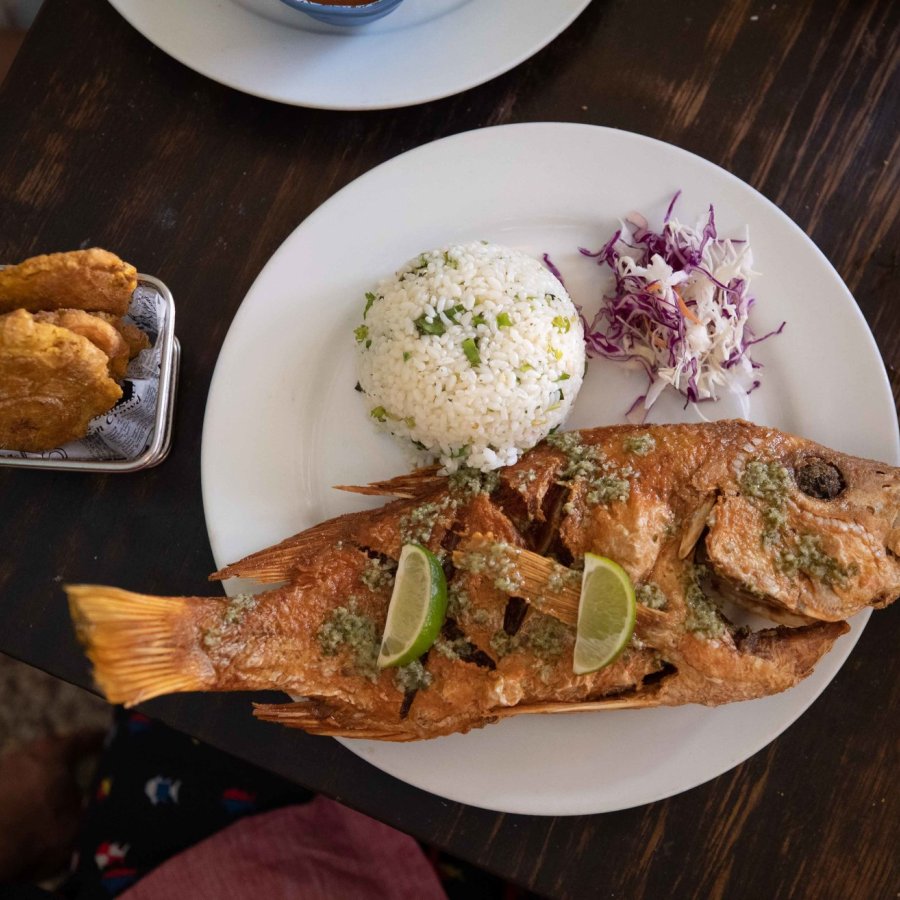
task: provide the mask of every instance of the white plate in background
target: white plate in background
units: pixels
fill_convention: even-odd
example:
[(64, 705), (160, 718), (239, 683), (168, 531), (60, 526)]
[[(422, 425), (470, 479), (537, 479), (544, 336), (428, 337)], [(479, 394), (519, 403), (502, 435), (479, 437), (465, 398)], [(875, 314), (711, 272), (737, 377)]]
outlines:
[(288, 104), (336, 110), (382, 109), (409, 106), (459, 93), (504, 73), (535, 54), (558, 35), (575, 19), (591, 0), (405, 0), (393, 13), (367, 25), (355, 27), (327, 26), (277, 0), (109, 0), (119, 13), (137, 30), (166, 53), (201, 74), (243, 92)]

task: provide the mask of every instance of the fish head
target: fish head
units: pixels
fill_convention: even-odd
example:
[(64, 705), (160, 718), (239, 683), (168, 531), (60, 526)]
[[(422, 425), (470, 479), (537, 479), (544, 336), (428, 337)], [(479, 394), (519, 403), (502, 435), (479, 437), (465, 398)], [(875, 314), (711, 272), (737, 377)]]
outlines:
[(754, 446), (753, 451), (734, 460), (730, 475), (717, 489), (717, 499), (707, 519), (705, 553), (716, 576), (727, 581), (757, 611), (768, 610), (777, 621), (840, 621), (868, 606), (885, 606), (900, 595), (900, 469), (844, 454), (795, 438), (781, 435), (781, 440)]

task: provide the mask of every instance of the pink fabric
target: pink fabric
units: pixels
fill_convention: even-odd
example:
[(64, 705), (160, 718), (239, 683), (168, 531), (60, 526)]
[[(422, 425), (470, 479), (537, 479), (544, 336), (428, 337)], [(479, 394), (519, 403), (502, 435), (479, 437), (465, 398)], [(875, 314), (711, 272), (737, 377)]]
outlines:
[(120, 896), (126, 900), (283, 900), (290, 897), (305, 900), (352, 900), (356, 898), (384, 898), (390, 900), (444, 900), (446, 896), (434, 872), (417, 843), (411, 837), (328, 799), (316, 797), (312, 802), (247, 817), (163, 863)]

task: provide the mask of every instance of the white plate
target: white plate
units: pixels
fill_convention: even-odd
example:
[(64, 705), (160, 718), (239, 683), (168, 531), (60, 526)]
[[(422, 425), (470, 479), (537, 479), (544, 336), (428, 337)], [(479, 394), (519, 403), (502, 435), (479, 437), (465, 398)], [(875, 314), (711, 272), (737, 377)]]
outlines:
[[(406, 471), (405, 457), (389, 437), (375, 434), (356, 391), (352, 329), (358, 322), (365, 289), (419, 251), (456, 240), (487, 239), (534, 252), (550, 251), (577, 301), (594, 310), (601, 287), (600, 269), (575, 251), (579, 245), (597, 248), (615, 228), (617, 217), (637, 208), (657, 222), (676, 188), (684, 192), (675, 214), (689, 222), (713, 201), (721, 235), (749, 224), (757, 267), (765, 275), (753, 284), (759, 300), (753, 323), (760, 334), (787, 319), (784, 335), (758, 346), (756, 357), (766, 365), (763, 386), (751, 397), (751, 417), (854, 454), (898, 462), (900, 453), (893, 402), (879, 353), (862, 315), (835, 271), (806, 235), (769, 201), (732, 175), (699, 157), (649, 138), (605, 128), (567, 124), (524, 124), (463, 133), (419, 148), (384, 163), (340, 191), (293, 232), (258, 276), (234, 321), (220, 355), (211, 388), (203, 433), (202, 470), (206, 518), (215, 560), (220, 566), (337, 514), (365, 506), (366, 500), (329, 489), (332, 484), (362, 483)], [(865, 612), (804, 683), (778, 696), (711, 709), (699, 707), (512, 719), (469, 734), (412, 744), (346, 741), (346, 747), (393, 776), (447, 798), (506, 812), (561, 815), (614, 811), (667, 797), (713, 778), (755, 753), (798, 718), (834, 676), (854, 645), (868, 616)], [(594, 359), (568, 425), (578, 427), (617, 423), (645, 379), (618, 364)], [(691, 421), (677, 397), (664, 397), (654, 409), (654, 421)], [(734, 410), (705, 406), (705, 413), (726, 416)]]
[(294, 105), (341, 110), (383, 109), (413, 105), (462, 92), (508, 71), (543, 48), (575, 19), (591, 0), (406, 0), (391, 14), (375, 22), (356, 28), (326, 26), (276, 0), (109, 0), (131, 25), (166, 53), (204, 76), (247, 93)]

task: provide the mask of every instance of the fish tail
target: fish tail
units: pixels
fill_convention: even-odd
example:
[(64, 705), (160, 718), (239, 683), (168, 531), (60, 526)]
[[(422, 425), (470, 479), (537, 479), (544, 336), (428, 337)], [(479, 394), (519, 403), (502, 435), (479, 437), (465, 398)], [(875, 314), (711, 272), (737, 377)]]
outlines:
[(66, 590), (71, 615), (79, 638), (92, 664), (95, 682), (110, 703), (121, 703), (128, 707), (162, 694), (211, 689), (216, 678), (212, 663), (199, 647), (198, 606), (204, 605), (219, 609), (221, 601), (211, 598), (169, 598), (139, 594), (112, 587), (93, 585), (67, 585)]

